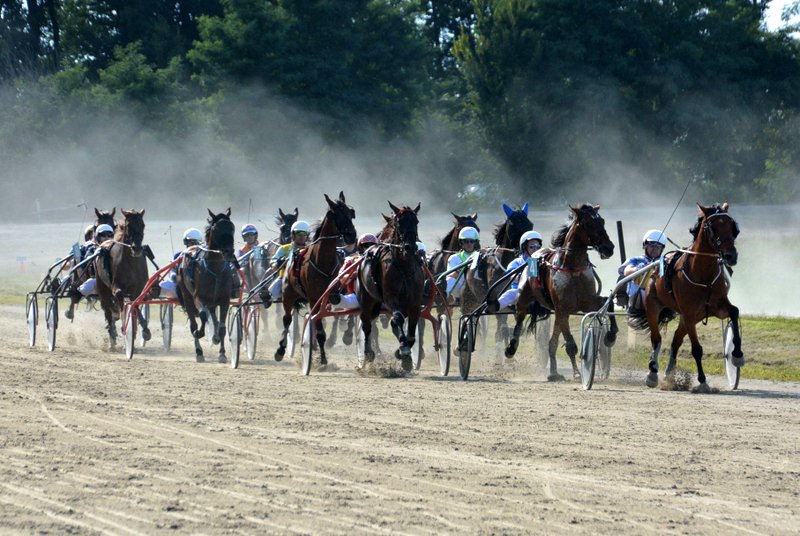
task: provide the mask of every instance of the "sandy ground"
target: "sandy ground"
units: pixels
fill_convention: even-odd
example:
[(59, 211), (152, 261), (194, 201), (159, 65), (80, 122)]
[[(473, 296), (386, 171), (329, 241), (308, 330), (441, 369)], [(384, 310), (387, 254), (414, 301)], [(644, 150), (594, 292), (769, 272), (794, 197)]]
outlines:
[(550, 534), (798, 534), (800, 525), (800, 386), (748, 380), (745, 372), (740, 391), (730, 392), (722, 378), (710, 379), (721, 392), (711, 395), (646, 389), (643, 371), (615, 371), (611, 379), (586, 392), (575, 382), (552, 384), (542, 380), (532, 366), (497, 372), (479, 361), (469, 381), (440, 376), (431, 358), (420, 371), (405, 378), (362, 377), (354, 372), (354, 352), (338, 346), (332, 352), (333, 371), (303, 377), (293, 362), (277, 363), (267, 356), (275, 346), (263, 347), (255, 361), (244, 361), (238, 370), (212, 362), (196, 364), (185, 327), (176, 325), (174, 348), (168, 355), (150, 345), (131, 359), (105, 351), (100, 313), (79, 311), (76, 323), (61, 322), (57, 351), (46, 352), (43, 328), (36, 348), (29, 350), (22, 306), (0, 306), (0, 533), (111, 534), (189, 533)]

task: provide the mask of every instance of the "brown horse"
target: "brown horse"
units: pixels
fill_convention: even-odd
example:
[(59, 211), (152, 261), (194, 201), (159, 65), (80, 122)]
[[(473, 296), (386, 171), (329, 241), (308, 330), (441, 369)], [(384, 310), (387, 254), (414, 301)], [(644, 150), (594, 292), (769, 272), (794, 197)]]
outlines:
[[(233, 281), (234, 239), (235, 227), (230, 218), (231, 211), (229, 207), (225, 213), (215, 214), (209, 210), (208, 224), (205, 230), (205, 247), (197, 246), (189, 250), (184, 256), (177, 273), (177, 285), (180, 290), (180, 300), (189, 317), (190, 327), (194, 340), (197, 362), (204, 362), (200, 340), (204, 337), (206, 324), (210, 316), (213, 330), (212, 343), (220, 345), (218, 360), (221, 364), (226, 362), (225, 343), (227, 312), (230, 304)], [(199, 315), (201, 322), (199, 330), (196, 319)]]
[[(553, 330), (549, 343), (550, 371), (548, 381), (563, 381), (564, 377), (557, 373), (556, 355), (559, 333), (564, 336), (575, 379), (580, 377), (575, 357), (578, 349), (570, 330), (569, 314), (597, 311), (606, 300), (599, 295), (596, 285), (596, 275), (588, 256), (588, 247), (596, 248), (602, 260), (611, 257), (614, 251), (614, 245), (609, 238), (604, 226), (605, 222), (598, 212), (599, 206), (584, 204), (577, 208), (571, 207), (570, 222), (559, 229), (554, 235), (552, 241), (553, 248), (542, 248), (533, 256), (538, 259), (538, 277), (524, 277), (519, 286), (520, 290), (515, 313), (516, 324), (506, 352), (506, 357), (512, 357), (516, 351), (523, 321), (530, 309), (532, 329), (538, 317), (544, 313), (542, 307), (555, 313)], [(611, 328), (606, 334), (604, 343), (610, 347), (615, 341), (618, 329), (614, 316), (610, 315)]]
[[(282, 291), (282, 302), (284, 310), (282, 336), (275, 354), (275, 359), (280, 362), (285, 355), (287, 334), (292, 320), (292, 313), (295, 307), (305, 300), (312, 305), (316, 303), (337, 275), (341, 262), (340, 257), (337, 252), (337, 242), (340, 237), (347, 243), (353, 243), (358, 239), (352, 221), (355, 217), (355, 211), (347, 205), (344, 194), (340, 192), (338, 200), (333, 201), (325, 193), (325, 199), (329, 208), (321, 223), (313, 234), (311, 244), (305, 248), (304, 253), (294, 260), (291, 266), (287, 266)], [(315, 325), (317, 339), (320, 351), (320, 366), (328, 365), (325, 350), (326, 335), (322, 319), (318, 319)]]
[(465, 227), (472, 227), (479, 231), (480, 229), (476, 222), (478, 218), (478, 214), (474, 213), (470, 215), (459, 216), (451, 212), (454, 217), (454, 226), (442, 239), (440, 245), (440, 249), (432, 254), (428, 262), (429, 268), (432, 274), (437, 275), (445, 271), (447, 266), (448, 259), (451, 254), (457, 252), (459, 243), (458, 238), (459, 232)]
[[(409, 372), (412, 368), (411, 349), (415, 343), (416, 329), (422, 305), (424, 282), (424, 271), (421, 259), (417, 253), (419, 204), (413, 209), (407, 206), (399, 208), (389, 203), (394, 213), (391, 229), (392, 235), (388, 244), (381, 245), (373, 255), (362, 263), (359, 272), (359, 302), (361, 306), (361, 318), (365, 344), (364, 355), (368, 361), (373, 361), (375, 356), (371, 342), (372, 321), (379, 315), (383, 307), (391, 311), (391, 323), (393, 332), (401, 345), (394, 355), (402, 361), (403, 368)], [(403, 329), (407, 318), (407, 331)]]
[(279, 236), (274, 240), (269, 240), (260, 244), (242, 267), (244, 273), (248, 288), (252, 289), (261, 281), (270, 268), (270, 261), (272, 256), (280, 245), (288, 244), (291, 240), (291, 227), (297, 220), (299, 216), (299, 212), (296, 207), (293, 212), (284, 213), (279, 207), (278, 215), (274, 219), (279, 228)]
[[(495, 226), (494, 236), (496, 245), (480, 253), (476, 268), (467, 270), (465, 283), (466, 287), (462, 296), (462, 301), (466, 303), (481, 303), (485, 300), (489, 287), (505, 274), (505, 268), (518, 254), (519, 240), (524, 233), (533, 229), (533, 225), (528, 216), (528, 202), (520, 208), (515, 209), (504, 203), (503, 208), (506, 215), (506, 221)], [(497, 315), (496, 319), (495, 346), (500, 359), (509, 337), (509, 330), (506, 319), (506, 315)], [(471, 312), (474, 308), (467, 311)]]
[[(143, 219), (145, 210), (121, 210), (125, 219), (117, 227), (114, 239), (101, 244), (101, 252), (93, 261), (94, 269), (97, 279), (97, 285), (101, 306), (104, 311), (112, 350), (116, 347), (117, 332), (114, 321), (120, 316), (125, 298), (134, 299), (139, 296), (148, 280), (148, 272), (146, 256), (144, 254), (143, 240), (145, 225)], [(150, 339), (150, 333), (144, 316), (140, 315), (143, 337), (145, 341)]]
[(658, 359), (662, 339), (658, 325), (668, 322), (676, 313), (680, 315), (679, 323), (673, 337), (666, 374), (670, 375), (676, 364), (677, 353), (687, 333), (691, 342), (691, 353), (695, 360), (701, 391), (709, 391), (702, 365), (703, 349), (699, 341), (696, 329), (697, 323), (712, 316), (722, 319), (730, 318), (733, 331), (733, 341), (732, 364), (739, 367), (744, 364), (739, 325), (739, 309), (728, 301), (729, 286), (723, 271), (737, 263), (738, 255), (735, 245), (735, 240), (739, 233), (738, 225), (728, 213), (728, 202), (707, 207), (698, 204), (700, 215), (697, 223), (691, 231), (695, 239), (688, 249), (673, 253), (664, 260), (669, 269), (665, 276), (654, 274), (646, 289), (644, 312), (631, 318), (631, 326), (641, 329), (649, 328), (653, 352), (651, 356), (646, 384), (650, 387), (658, 386)]
[[(71, 275), (70, 289), (68, 293), (70, 300), (69, 308), (65, 312), (66, 319), (74, 319), (74, 309), (82, 297), (83, 297), (78, 288), (90, 278), (95, 273), (90, 268), (91, 262), (83, 268), (74, 270)], [(99, 225), (106, 224), (115, 229), (117, 224), (114, 218), (116, 209), (115, 206), (111, 212), (94, 208), (97, 217), (92, 234), (93, 239), (91, 240), (96, 241), (94, 232)], [(82, 256), (81, 261), (85, 259), (88, 252), (82, 244), (81, 249)]]

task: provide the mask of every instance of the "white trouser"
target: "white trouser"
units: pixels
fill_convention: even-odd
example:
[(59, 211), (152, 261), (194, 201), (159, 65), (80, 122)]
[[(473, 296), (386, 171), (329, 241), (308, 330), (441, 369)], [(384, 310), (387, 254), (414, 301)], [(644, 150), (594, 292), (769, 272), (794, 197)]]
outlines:
[(281, 297), (282, 291), (282, 286), (283, 282), (282, 278), (278, 278), (270, 285), (269, 290), (272, 300), (277, 300)]
[(159, 284), (160, 290), (160, 297), (166, 298), (173, 299), (177, 298), (177, 290), (176, 285), (174, 281), (170, 279), (163, 279)]
[(84, 297), (88, 297), (88, 296), (97, 294), (96, 285), (96, 278), (88, 278), (83, 284), (79, 286), (78, 290)]
[(361, 308), (355, 293), (345, 294), (341, 295), (341, 300), (339, 304), (332, 306), (332, 310), (339, 310), (356, 309)]
[(519, 288), (510, 288), (503, 293), (498, 299), (499, 304), (501, 309), (509, 306), (514, 304), (517, 300), (519, 293)]
[(465, 281), (465, 277), (462, 276), (457, 278), (455, 277), (446, 279), (446, 285), (447, 283), (446, 292), (446, 296), (452, 296), (456, 298), (460, 298), (463, 291)]

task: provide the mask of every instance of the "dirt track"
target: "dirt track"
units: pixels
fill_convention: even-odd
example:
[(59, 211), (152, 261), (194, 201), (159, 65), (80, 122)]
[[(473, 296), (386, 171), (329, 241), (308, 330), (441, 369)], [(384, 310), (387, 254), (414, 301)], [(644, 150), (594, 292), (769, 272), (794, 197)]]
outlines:
[(743, 380), (740, 392), (728, 392), (722, 378), (710, 379), (720, 394), (704, 395), (646, 389), (641, 371), (621, 374), (585, 393), (576, 383), (548, 384), (534, 375), (493, 373), (479, 368), (468, 382), (438, 376), (434, 363), (427, 362), (419, 374), (400, 379), (361, 377), (353, 372), (354, 358), (339, 347), (332, 356), (339, 370), (302, 377), (294, 364), (269, 361), (263, 348), (258, 359), (235, 370), (215, 363), (196, 364), (183, 326), (176, 326), (176, 348), (167, 356), (148, 349), (126, 362), (124, 355), (104, 352), (99, 314), (80, 312), (76, 324), (61, 323), (57, 351), (46, 353), (43, 335), (35, 350), (28, 349), (22, 307), (0, 307), (0, 517), (0, 532), (108, 534), (195, 533), (493, 533), (710, 533), (787, 534), (800, 532), (800, 386)]

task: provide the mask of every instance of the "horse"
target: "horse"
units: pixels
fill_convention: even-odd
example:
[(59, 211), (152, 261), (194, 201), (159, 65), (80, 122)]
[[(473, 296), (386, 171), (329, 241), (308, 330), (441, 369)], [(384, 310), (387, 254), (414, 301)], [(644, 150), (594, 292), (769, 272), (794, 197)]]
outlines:
[[(588, 256), (588, 247), (596, 248), (602, 260), (613, 256), (614, 246), (606, 232), (604, 219), (599, 214), (597, 205), (584, 204), (577, 208), (570, 206), (570, 221), (554, 233), (551, 242), (552, 248), (542, 248), (533, 255), (538, 261), (538, 277), (528, 277), (525, 272), (519, 285), (520, 291), (516, 305), (515, 319), (516, 323), (512, 336), (506, 349), (506, 357), (513, 357), (517, 350), (522, 324), (527, 314), (531, 314), (529, 330), (533, 330), (539, 317), (545, 316), (547, 311), (554, 312), (555, 319), (549, 345), (550, 372), (548, 381), (563, 381), (564, 377), (557, 373), (556, 356), (559, 334), (563, 335), (572, 366), (574, 379), (580, 377), (575, 357), (578, 349), (570, 330), (569, 314), (597, 311), (606, 300), (599, 295), (595, 283), (597, 277)], [(613, 313), (610, 317), (610, 327), (604, 338), (604, 344), (609, 347), (614, 345), (618, 328)], [(608, 312), (613, 312), (613, 303)]]
[[(358, 239), (352, 221), (355, 217), (355, 211), (347, 205), (344, 194), (340, 191), (339, 198), (335, 201), (324, 195), (328, 208), (325, 216), (314, 232), (311, 243), (293, 261), (291, 266), (287, 266), (282, 289), (282, 303), (284, 310), (282, 335), (275, 356), (276, 361), (281, 361), (285, 355), (287, 334), (292, 320), (292, 312), (301, 302), (306, 301), (312, 305), (316, 303), (337, 275), (341, 262), (336, 247), (340, 236), (347, 243), (353, 243)], [(321, 318), (315, 323), (316, 335), (320, 351), (320, 366), (327, 366), (325, 348), (326, 332)]]
[[(91, 272), (88, 265), (87, 266), (72, 273), (70, 277), (71, 280), (68, 294), (70, 298), (70, 303), (68, 308), (65, 312), (66, 319), (74, 319), (74, 309), (82, 297), (83, 297), (78, 288), (89, 279)], [(117, 209), (113, 207), (111, 212), (95, 208), (95, 213), (97, 218), (94, 223), (94, 228), (92, 234), (94, 241), (94, 234), (96, 229), (99, 225), (106, 224), (114, 228), (118, 225), (114, 218)], [(85, 248), (83, 245), (80, 250), (84, 253)]]
[[(425, 278), (421, 259), (417, 254), (419, 204), (413, 209), (407, 206), (398, 208), (389, 201), (389, 205), (394, 212), (391, 238), (388, 244), (379, 245), (375, 252), (362, 263), (359, 272), (359, 302), (362, 306), (360, 315), (365, 343), (364, 355), (367, 361), (374, 361), (375, 354), (371, 344), (372, 321), (379, 315), (384, 306), (391, 312), (391, 326), (400, 346), (395, 352), (395, 356), (401, 360), (403, 369), (409, 371), (413, 368), (411, 349), (415, 343), (416, 329), (421, 311)], [(406, 332), (404, 328), (406, 318), (408, 320)]]
[[(491, 285), (504, 275), (506, 266), (517, 256), (519, 241), (524, 233), (533, 229), (533, 224), (528, 217), (528, 202), (520, 208), (515, 209), (504, 203), (502, 207), (506, 216), (506, 221), (496, 225), (494, 230), (495, 246), (479, 254), (479, 259), (475, 268), (470, 267), (466, 274), (465, 287), (462, 297), (462, 303), (483, 302)], [(509, 338), (506, 315), (496, 315), (495, 347), (501, 355), (505, 344)]]
[(279, 246), (291, 242), (291, 227), (297, 220), (299, 216), (299, 212), (296, 207), (293, 212), (284, 213), (279, 207), (278, 213), (275, 217), (275, 221), (279, 228), (279, 236), (274, 240), (269, 240), (256, 246), (260, 251), (249, 256), (247, 262), (242, 267), (247, 285), (251, 289), (261, 282), (265, 274), (270, 270), (270, 261)]
[(437, 275), (445, 271), (447, 266), (447, 262), (450, 255), (458, 250), (459, 241), (458, 236), (459, 232), (465, 227), (472, 227), (479, 231), (481, 230), (477, 224), (478, 214), (476, 213), (460, 216), (450, 212), (454, 217), (454, 226), (441, 240), (440, 245), (440, 249), (432, 254), (428, 262), (429, 268), (432, 274)]
[[(97, 289), (100, 299), (101, 306), (105, 314), (106, 326), (109, 335), (111, 351), (115, 349), (117, 334), (115, 323), (120, 316), (125, 298), (134, 299), (141, 294), (148, 280), (147, 258), (144, 254), (143, 240), (145, 225), (143, 219), (146, 210), (133, 210), (122, 210), (124, 219), (117, 227), (114, 238), (100, 245), (101, 252), (92, 262), (97, 281)], [(148, 341), (151, 335), (145, 318), (140, 313), (143, 340)]]
[(658, 326), (665, 324), (677, 314), (681, 316), (672, 340), (666, 375), (670, 375), (674, 369), (678, 351), (687, 333), (691, 343), (691, 352), (696, 364), (700, 392), (710, 392), (702, 366), (703, 349), (697, 335), (696, 324), (712, 315), (721, 319), (729, 318), (733, 329), (733, 348), (731, 363), (739, 368), (744, 364), (739, 323), (739, 309), (730, 303), (728, 296), (729, 286), (723, 271), (737, 264), (738, 255), (734, 242), (739, 233), (738, 223), (728, 214), (729, 203), (704, 206), (697, 203), (700, 213), (697, 223), (690, 231), (695, 239), (688, 249), (669, 253), (663, 261), (668, 268), (664, 275), (654, 273), (646, 288), (643, 311), (629, 311), (629, 324), (636, 329), (649, 329), (652, 349), (646, 385), (652, 387), (658, 386), (658, 360), (662, 338)]
[[(187, 250), (177, 270), (177, 285), (180, 290), (179, 298), (189, 318), (190, 330), (193, 335), (197, 362), (203, 362), (204, 358), (200, 340), (204, 337), (206, 324), (210, 316), (213, 329), (212, 342), (219, 345), (218, 363), (226, 363), (225, 343), (226, 327), (225, 322), (230, 304), (233, 281), (234, 241), (235, 227), (230, 219), (231, 211), (229, 207), (226, 212), (215, 214), (208, 208), (208, 224), (205, 230), (205, 246), (196, 246)], [(197, 319), (199, 315), (201, 323), (198, 330)]]

